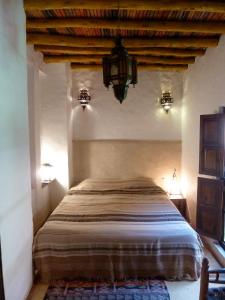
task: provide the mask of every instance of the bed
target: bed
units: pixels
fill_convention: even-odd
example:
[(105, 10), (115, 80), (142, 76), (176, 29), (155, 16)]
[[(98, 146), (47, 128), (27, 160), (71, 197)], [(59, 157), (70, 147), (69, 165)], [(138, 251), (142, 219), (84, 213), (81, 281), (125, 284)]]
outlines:
[(83, 279), (94, 280), (105, 279), (110, 280), (132, 278), (150, 278), (160, 277), (170, 280), (197, 280), (200, 274), (202, 258), (202, 244), (198, 235), (184, 219), (176, 208), (168, 198), (167, 194), (150, 179), (144, 178), (137, 178), (126, 180), (105, 180), (89, 179), (85, 180), (75, 187), (71, 188), (60, 204), (53, 212), (35, 237), (33, 253), (35, 267), (44, 282), (55, 279)]

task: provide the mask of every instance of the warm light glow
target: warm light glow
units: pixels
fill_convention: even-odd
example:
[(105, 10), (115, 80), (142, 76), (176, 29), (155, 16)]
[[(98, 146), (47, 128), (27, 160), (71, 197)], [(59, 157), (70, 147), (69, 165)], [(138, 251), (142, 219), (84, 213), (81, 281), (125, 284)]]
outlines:
[(54, 166), (54, 172), (55, 178), (59, 184), (66, 188), (68, 188), (68, 158), (66, 150), (67, 149), (63, 146), (60, 147), (60, 145), (52, 144), (53, 143), (43, 141), (41, 147), (41, 159), (42, 163), (43, 163), (47, 162), (53, 166)]
[(176, 169), (174, 169), (173, 175), (171, 179), (170, 187), (169, 192), (170, 197), (179, 196), (181, 195), (180, 185), (176, 174)]
[(160, 99), (160, 103), (165, 111), (167, 113), (168, 113), (172, 106), (173, 102), (173, 98), (171, 97), (171, 93), (169, 92), (163, 92), (161, 97)]
[(91, 96), (89, 94), (87, 89), (83, 89), (81, 90), (80, 90), (78, 98), (78, 100), (83, 110), (83, 112), (91, 100)]
[(185, 171), (182, 172), (181, 181), (181, 191), (183, 196), (184, 194), (184, 197), (187, 197), (188, 191), (192, 190), (191, 189), (191, 185), (192, 185), (190, 182), (190, 177), (188, 180), (188, 177)]
[(47, 163), (46, 163), (41, 166), (41, 182), (44, 183), (48, 183), (54, 180), (55, 179), (55, 175), (54, 168), (51, 164)]
[(88, 105), (87, 103), (86, 108), (88, 111), (93, 111), (93, 109), (91, 105), (89, 103)]

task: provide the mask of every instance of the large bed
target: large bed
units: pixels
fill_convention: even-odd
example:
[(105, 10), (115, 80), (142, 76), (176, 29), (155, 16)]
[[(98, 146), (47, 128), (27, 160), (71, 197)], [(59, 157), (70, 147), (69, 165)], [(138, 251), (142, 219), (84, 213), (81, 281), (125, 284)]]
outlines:
[(90, 280), (101, 279), (109, 280), (131, 278), (145, 278), (162, 277), (168, 280), (181, 280), (185, 279), (194, 280), (199, 279), (202, 257), (202, 244), (198, 235), (184, 219), (176, 208), (168, 198), (167, 194), (150, 179), (141, 178), (126, 180), (100, 180), (88, 179), (71, 189), (38, 232), (34, 242), (34, 263), (42, 281), (48, 281), (54, 279), (86, 279)]

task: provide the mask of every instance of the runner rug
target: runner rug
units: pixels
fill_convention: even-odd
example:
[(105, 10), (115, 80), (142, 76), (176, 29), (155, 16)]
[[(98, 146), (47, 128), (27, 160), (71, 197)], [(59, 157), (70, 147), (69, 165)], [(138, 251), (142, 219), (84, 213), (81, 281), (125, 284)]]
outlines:
[(67, 282), (65, 281), (56, 281), (51, 283), (49, 287), (45, 296), (44, 300), (170, 300), (169, 294), (166, 285), (164, 281), (158, 280), (131, 280), (129, 281), (106, 282), (72, 281)]

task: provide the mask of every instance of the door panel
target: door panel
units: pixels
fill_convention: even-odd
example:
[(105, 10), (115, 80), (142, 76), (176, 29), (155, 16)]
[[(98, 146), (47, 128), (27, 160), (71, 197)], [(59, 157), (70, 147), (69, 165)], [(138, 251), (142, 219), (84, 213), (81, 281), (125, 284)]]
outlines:
[(220, 144), (220, 122), (218, 122), (218, 120), (217, 115), (210, 115), (203, 118), (203, 135), (204, 143), (209, 144), (221, 145)]
[(221, 150), (216, 148), (208, 147), (210, 146), (205, 146), (202, 153), (201, 158), (202, 161), (201, 162), (204, 169), (204, 174), (209, 175), (216, 176), (219, 174), (223, 174), (223, 164), (222, 166), (220, 162), (221, 160)]
[(223, 201), (222, 196), (223, 198), (223, 181), (221, 180), (212, 179), (204, 178), (198, 178), (198, 205), (203, 205), (208, 206), (215, 207), (219, 209), (222, 209)]
[(222, 233), (218, 232), (219, 224), (217, 216), (217, 210), (209, 207), (201, 207), (199, 208), (198, 217), (198, 221), (197, 230), (199, 233), (208, 237), (215, 238), (213, 239), (220, 240), (221, 238), (221, 234)]
[(204, 115), (200, 116), (200, 141), (199, 164), (199, 173), (201, 174), (210, 175), (218, 177), (224, 177), (224, 132), (225, 132), (224, 128), (225, 124), (224, 119), (224, 114), (214, 114), (210, 115)]
[(198, 185), (197, 208), (197, 231), (201, 234), (213, 238), (217, 240), (221, 240), (223, 236), (223, 225), (222, 227), (224, 217), (223, 212), (224, 181), (219, 179), (198, 178)]

